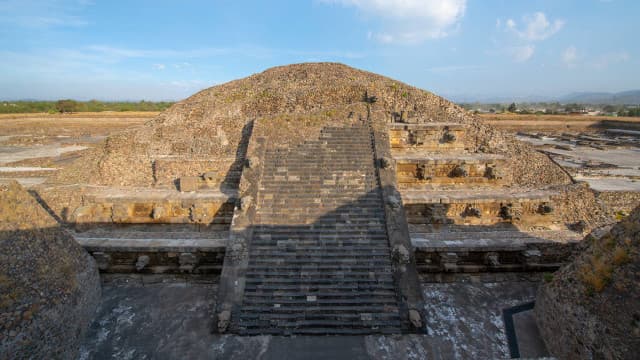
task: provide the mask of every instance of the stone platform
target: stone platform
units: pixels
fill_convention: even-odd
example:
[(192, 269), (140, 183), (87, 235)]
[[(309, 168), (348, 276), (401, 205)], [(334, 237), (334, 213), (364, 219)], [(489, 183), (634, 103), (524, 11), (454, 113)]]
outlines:
[[(81, 359), (143, 358), (170, 359), (180, 358), (199, 359), (374, 359), (398, 359), (509, 358), (509, 348), (502, 314), (503, 310), (535, 299), (539, 276), (524, 274), (518, 275), (460, 276), (447, 283), (422, 281), (421, 287), (426, 300), (425, 311), (428, 315), (427, 334), (386, 336), (378, 335), (338, 337), (296, 336), (289, 337), (271, 336), (242, 337), (233, 335), (213, 335), (209, 332), (211, 319), (210, 312), (215, 308), (217, 285), (215, 278), (189, 277), (170, 280), (166, 277), (144, 276), (106, 277), (103, 286), (103, 300), (97, 316), (81, 349)], [(544, 349), (527, 347), (525, 343), (539, 344), (535, 324), (517, 321), (516, 325), (522, 356), (539, 356)]]

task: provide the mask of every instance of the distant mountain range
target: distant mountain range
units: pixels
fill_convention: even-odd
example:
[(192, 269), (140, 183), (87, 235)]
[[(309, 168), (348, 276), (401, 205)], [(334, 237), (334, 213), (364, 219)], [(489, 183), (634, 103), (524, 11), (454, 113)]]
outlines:
[(519, 103), (528, 102), (526, 103), (539, 102), (559, 102), (565, 104), (571, 103), (588, 104), (634, 105), (640, 104), (640, 90), (633, 90), (616, 93), (598, 92), (578, 92), (559, 97), (538, 96), (534, 95), (528, 96), (494, 96), (456, 95), (444, 96), (457, 103), (472, 103), (476, 102), (481, 103), (509, 103), (514, 102)]
[(588, 92), (574, 93), (557, 99), (562, 103), (570, 103), (593, 104), (601, 104), (624, 105), (640, 104), (640, 90), (634, 90), (616, 93)]

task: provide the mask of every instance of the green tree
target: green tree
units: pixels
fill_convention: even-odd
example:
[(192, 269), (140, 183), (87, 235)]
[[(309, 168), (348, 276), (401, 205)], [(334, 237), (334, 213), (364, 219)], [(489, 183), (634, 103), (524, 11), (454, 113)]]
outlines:
[(77, 111), (77, 109), (78, 105), (76, 101), (68, 99), (64, 100), (60, 100), (56, 102), (56, 110), (61, 113), (71, 113)]
[(515, 103), (511, 103), (508, 108), (507, 111), (512, 113), (516, 112), (517, 108), (516, 104)]

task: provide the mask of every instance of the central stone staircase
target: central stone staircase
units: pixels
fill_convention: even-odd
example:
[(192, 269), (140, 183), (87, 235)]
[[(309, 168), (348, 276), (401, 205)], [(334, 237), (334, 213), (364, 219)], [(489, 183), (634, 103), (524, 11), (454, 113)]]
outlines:
[(401, 308), (395, 287), (379, 179), (376, 172), (370, 128), (364, 125), (343, 128), (325, 127), (318, 140), (306, 142), (293, 148), (270, 149), (266, 151), (258, 195), (243, 298), (233, 331), (244, 335), (261, 334), (287, 335), (292, 334), (326, 335), (332, 334), (402, 333)]

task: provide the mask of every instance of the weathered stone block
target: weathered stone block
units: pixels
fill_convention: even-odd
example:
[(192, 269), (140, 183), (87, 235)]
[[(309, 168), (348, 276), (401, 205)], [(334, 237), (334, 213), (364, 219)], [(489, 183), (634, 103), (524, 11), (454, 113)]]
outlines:
[(198, 190), (200, 183), (200, 177), (192, 176), (184, 176), (186, 177), (181, 177), (179, 180), (179, 185), (180, 191), (185, 192), (195, 191)]
[(125, 204), (114, 204), (112, 208), (112, 215), (111, 217), (114, 222), (126, 222), (131, 216), (131, 214), (129, 206)]
[(111, 257), (109, 254), (102, 252), (96, 252), (92, 253), (92, 257), (93, 256), (95, 260), (99, 270), (104, 271), (108, 270), (111, 264)]
[(158, 220), (166, 216), (167, 214), (165, 207), (161, 206), (155, 206), (152, 211), (152, 218), (156, 220)]
[(447, 252), (443, 253), (440, 253), (440, 264), (443, 270), (447, 272), (452, 272), (456, 271), (458, 267), (457, 264), (459, 260), (458, 254), (453, 252)]
[(206, 224), (210, 223), (212, 219), (212, 215), (209, 208), (203, 204), (193, 204), (190, 209), (190, 220), (195, 223)]
[(181, 253), (179, 257), (180, 270), (184, 272), (192, 272), (198, 264), (198, 258), (195, 254), (191, 253)]
[(142, 255), (138, 257), (138, 258), (135, 265), (137, 271), (141, 271), (142, 270), (148, 265), (150, 261), (150, 257), (146, 255)]

